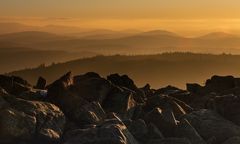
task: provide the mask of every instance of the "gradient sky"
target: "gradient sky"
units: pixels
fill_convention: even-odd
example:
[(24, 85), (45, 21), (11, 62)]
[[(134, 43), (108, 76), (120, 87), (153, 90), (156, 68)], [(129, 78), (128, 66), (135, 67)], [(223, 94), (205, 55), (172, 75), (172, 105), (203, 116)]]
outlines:
[(79, 24), (92, 27), (97, 27), (96, 22), (100, 27), (121, 28), (145, 28), (167, 27), (171, 28), (178, 27), (180, 29), (187, 26), (191, 26), (196, 29), (198, 28), (209, 29), (230, 29), (238, 29), (240, 22), (240, 0), (0, 0), (0, 13), (1, 21), (20, 21), (24, 23), (30, 22), (35, 23), (49, 24), (58, 22), (60, 24), (77, 25)]
[(36, 16), (41, 17), (57, 17), (98, 18), (240, 18), (239, 11), (240, 13), (240, 0), (117, 0), (53, 0), (2, 0), (0, 2), (1, 16), (25, 16), (32, 17)]

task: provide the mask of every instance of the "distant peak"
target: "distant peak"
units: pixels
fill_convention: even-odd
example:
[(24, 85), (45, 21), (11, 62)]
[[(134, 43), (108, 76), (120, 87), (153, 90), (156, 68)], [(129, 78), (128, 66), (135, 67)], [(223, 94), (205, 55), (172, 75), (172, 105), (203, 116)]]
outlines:
[(160, 35), (175, 36), (179, 36), (179, 35), (173, 32), (168, 31), (164, 30), (150, 30), (152, 31), (143, 32), (142, 35), (153, 36)]
[(28, 37), (35, 36), (33, 37), (38, 36), (55, 36), (53, 37), (58, 36), (56, 34), (47, 32), (39, 31), (22, 31), (20, 32), (16, 32), (4, 34), (1, 34), (1, 36), (15, 36), (13, 37), (20, 36), (30, 36)]
[(222, 32), (212, 32), (214, 33), (210, 33), (206, 35), (200, 37), (200, 38), (205, 39), (214, 39), (229, 38), (234, 38), (238, 36), (235, 35), (230, 33)]

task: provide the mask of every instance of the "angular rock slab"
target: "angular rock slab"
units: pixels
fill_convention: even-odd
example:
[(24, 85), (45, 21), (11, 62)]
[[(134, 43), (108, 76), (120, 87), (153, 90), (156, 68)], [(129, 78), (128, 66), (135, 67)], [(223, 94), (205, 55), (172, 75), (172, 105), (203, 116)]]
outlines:
[(127, 118), (126, 119), (130, 118), (130, 119), (132, 118), (136, 107), (136, 103), (134, 99), (133, 100), (133, 95), (132, 91), (124, 88), (122, 88), (115, 86), (111, 91), (104, 101), (102, 105), (104, 109), (108, 112), (114, 112), (120, 115), (122, 119), (123, 118)]
[(175, 118), (173, 112), (168, 110), (164, 111), (163, 111), (159, 108), (155, 108), (155, 109), (148, 113), (145, 117), (146, 124), (147, 123), (152, 123), (157, 126), (157, 127), (162, 133), (165, 137), (172, 137), (174, 134), (175, 129), (177, 128), (177, 124), (178, 122)]
[(211, 105), (213, 110), (214, 110), (222, 116), (227, 119), (240, 126), (240, 98), (239, 96), (231, 95), (225, 95), (223, 96), (218, 96), (211, 100), (210, 105)]
[(73, 84), (73, 78), (71, 72), (69, 72), (48, 86), (48, 93), (47, 100), (59, 106), (64, 113), (69, 119), (77, 124), (81, 125), (96, 124), (103, 120), (105, 113), (98, 101), (92, 102), (90, 102), (86, 100), (81, 96), (81, 92), (76, 92), (76, 85)]
[(176, 137), (186, 138), (193, 144), (206, 144), (206, 143), (198, 133), (186, 119), (182, 119), (179, 123), (176, 129), (175, 134)]
[(61, 136), (63, 132), (65, 121), (65, 117), (58, 107), (52, 104), (43, 102), (32, 101), (28, 101), (21, 99), (17, 99), (13, 97), (9, 96), (5, 98), (9, 106), (4, 108), (0, 112), (0, 137), (1, 137), (0, 141), (5, 141), (14, 142), (18, 140), (27, 141), (27, 142), (31, 141), (36, 143), (41, 142), (42, 144), (49, 143), (56, 143), (60, 141)]
[(138, 144), (138, 143), (131, 134), (126, 127), (121, 121), (119, 118), (115, 117), (115, 118), (107, 120), (97, 127), (95, 128), (84, 129), (80, 129), (68, 132), (65, 137), (65, 141), (64, 144)]
[(222, 144), (239, 144), (240, 142), (240, 137), (234, 137), (230, 138), (226, 141)]
[(210, 139), (214, 138), (214, 144), (218, 144), (222, 143), (228, 139), (235, 136), (240, 136), (240, 127), (229, 121), (223, 118), (218, 114), (217, 113), (210, 110), (203, 109), (201, 110), (192, 112), (191, 114), (187, 114), (185, 117), (196, 130), (206, 141)]

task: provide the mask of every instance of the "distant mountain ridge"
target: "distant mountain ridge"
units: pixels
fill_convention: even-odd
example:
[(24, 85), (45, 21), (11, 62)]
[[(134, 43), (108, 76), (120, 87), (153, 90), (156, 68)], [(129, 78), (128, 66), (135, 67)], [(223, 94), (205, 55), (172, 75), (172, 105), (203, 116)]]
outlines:
[(13, 23), (7, 22), (9, 23), (5, 22), (1, 22), (3, 23), (0, 23), (0, 34), (14, 33), (18, 32), (27, 31), (37, 30), (37, 27), (34, 26), (30, 26), (18, 23), (15, 23), (11, 22)]
[(74, 37), (69, 37), (55, 34), (46, 32), (38, 31), (25, 31), (21, 32), (13, 33), (4, 34), (0, 35), (0, 42), (3, 41), (8, 41), (9, 43), (13, 41), (15, 43), (24, 43), (28, 44), (29, 43), (42, 42), (52, 40), (58, 40), (71, 39)]
[(135, 79), (139, 86), (143, 86), (146, 82), (151, 83), (154, 87), (165, 86), (169, 84), (184, 88), (186, 82), (199, 83), (203, 83), (202, 79), (205, 79), (213, 74), (224, 75), (230, 74), (239, 77), (240, 75), (240, 55), (225, 55), (227, 54), (219, 55), (205, 54), (183, 53), (163, 53), (165, 54), (147, 55), (125, 56), (124, 55), (106, 56), (98, 56), (90, 58), (79, 59), (62, 63), (52, 65), (47, 67), (37, 68), (33, 68), (17, 71), (10, 73), (11, 75), (15, 75), (20, 76), (26, 79), (32, 83), (35, 83), (39, 75), (40, 75), (46, 78), (51, 82), (58, 77), (62, 75), (62, 72), (72, 71), (74, 73), (84, 73), (90, 71), (96, 72), (104, 76), (114, 73), (127, 74)]
[(239, 36), (233, 34), (222, 32), (212, 32), (214, 33), (210, 33), (196, 38), (209, 39), (219, 39), (234, 38), (240, 38)]
[(190, 38), (184, 37), (172, 32), (161, 30), (156, 30), (144, 32), (130, 33), (118, 31), (104, 30), (99, 30), (79, 33), (73, 36), (69, 35), (63, 35), (46, 32), (38, 31), (27, 31), (14, 33), (4, 34), (0, 35), (0, 47), (24, 47), (43, 50), (58, 50), (65, 51), (65, 50), (74, 52), (75, 51), (90, 51), (105, 54), (114, 54), (118, 53), (123, 54), (141, 54), (148, 53), (146, 54), (157, 53), (172, 51), (181, 51), (186, 52), (186, 51), (206, 53), (240, 53), (240, 37), (236, 35), (225, 33), (220, 32), (210, 33), (206, 35), (198, 37)]
[(38, 26), (33, 26), (19, 23), (13, 22), (0, 22), (0, 34), (15, 33), (26, 31), (39, 31), (52, 33), (63, 34), (69, 33), (80, 32), (87, 31), (87, 29), (71, 26), (52, 25)]
[(225, 53), (240, 54), (240, 37), (236, 35), (226, 33), (218, 32), (211, 33), (203, 36), (191, 38), (184, 37), (173, 32), (162, 30), (154, 30), (145, 32), (130, 30), (132, 32), (124, 31), (114, 31), (102, 29), (93, 31), (76, 33), (76, 35), (68, 35), (52, 33), (41, 31), (26, 31), (13, 33), (3, 34), (0, 35), (0, 50), (1, 72), (8, 72), (14, 70), (25, 68), (33, 67), (42, 63), (62, 62), (79, 58), (96, 56), (97, 54), (108, 55), (113, 55), (117, 54), (126, 55), (148, 55), (169, 52), (183, 52), (206, 53), (220, 54)]
[(139, 34), (139, 35), (152, 36), (166, 35), (167, 36), (177, 36), (181, 37), (179, 35), (173, 32), (168, 31), (164, 30), (152, 30), (150, 31), (144, 32)]

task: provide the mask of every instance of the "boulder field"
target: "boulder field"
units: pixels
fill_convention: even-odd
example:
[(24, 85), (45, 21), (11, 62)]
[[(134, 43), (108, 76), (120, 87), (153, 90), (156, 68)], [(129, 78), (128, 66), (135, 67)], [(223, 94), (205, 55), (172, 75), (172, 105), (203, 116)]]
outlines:
[(204, 86), (197, 84), (186, 84), (186, 90), (184, 90), (171, 86), (153, 90), (149, 84), (141, 88), (137, 87), (133, 80), (126, 75), (113, 74), (103, 78), (98, 73), (91, 72), (81, 75), (73, 76), (70, 71), (54, 82), (47, 85), (47, 81), (41, 76), (35, 86), (30, 85), (27, 81), (19, 77), (15, 76), (0, 75), (0, 144), (240, 144), (240, 79), (229, 76), (214, 76), (206, 81)]

